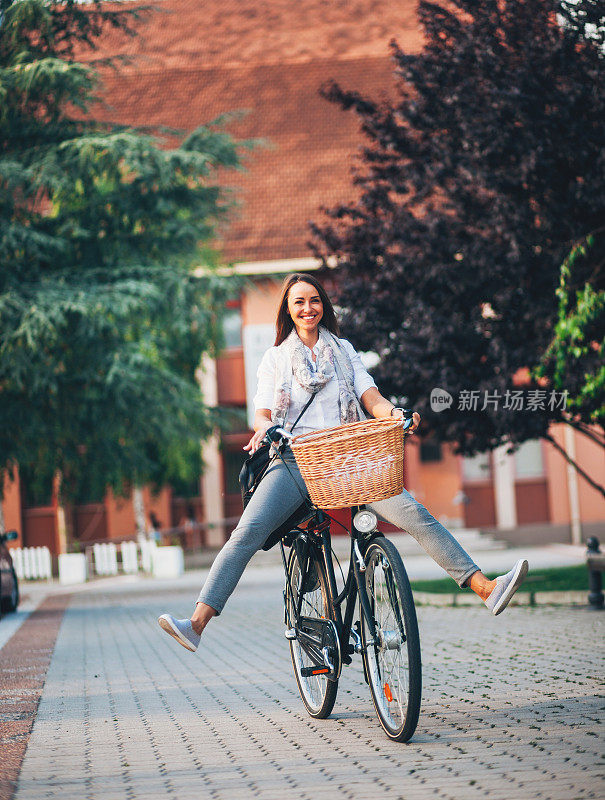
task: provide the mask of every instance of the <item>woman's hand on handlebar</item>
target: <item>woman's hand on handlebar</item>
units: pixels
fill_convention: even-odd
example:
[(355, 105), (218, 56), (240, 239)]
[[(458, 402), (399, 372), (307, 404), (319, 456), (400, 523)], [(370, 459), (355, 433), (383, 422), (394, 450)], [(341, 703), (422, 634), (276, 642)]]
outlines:
[[(418, 429), (421, 419), (419, 412), (413, 412), (412, 417), (412, 423), (406, 431), (407, 435), (412, 434)], [(395, 408), (393, 414), (394, 415), (404, 417), (403, 409)]]
[(408, 434), (413, 434), (418, 428), (420, 424), (421, 418), (419, 412), (413, 412), (412, 420), (412, 424), (408, 430)]
[(257, 412), (255, 418), (254, 424), (255, 432), (247, 444), (242, 449), (249, 451), (251, 455), (258, 450), (267, 431), (273, 424), (270, 418), (264, 416)]
[[(362, 404), (371, 417), (378, 418), (382, 418), (395, 415), (406, 419), (406, 426), (409, 419), (410, 411), (399, 407), (394, 407), (392, 403), (382, 395), (376, 387), (371, 387), (364, 392), (360, 399)], [(409, 426), (404, 428), (406, 433), (414, 433), (417, 429), (420, 423), (420, 416), (417, 412), (413, 412)]]

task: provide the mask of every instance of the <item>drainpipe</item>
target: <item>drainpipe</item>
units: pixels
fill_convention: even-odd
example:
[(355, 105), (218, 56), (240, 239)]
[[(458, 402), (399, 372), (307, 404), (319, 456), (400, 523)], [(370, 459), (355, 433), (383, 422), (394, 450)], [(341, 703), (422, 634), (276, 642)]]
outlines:
[(508, 444), (503, 444), (493, 450), (494, 480), (494, 487), (496, 518), (497, 527), (501, 529), (511, 529), (517, 527), (517, 515), (514, 476), (514, 461), (512, 456), (507, 453)]
[[(571, 532), (571, 543), (577, 545), (581, 545), (582, 541), (582, 533), (577, 472), (571, 464), (567, 463), (567, 481), (570, 512)], [(569, 457), (575, 461), (576, 459), (575, 438), (573, 429), (569, 425), (565, 424), (564, 429), (564, 441), (565, 449)]]
[[(205, 515), (205, 520), (208, 525), (206, 537), (207, 546), (219, 547), (223, 545), (225, 541), (223, 489), (222, 480), (222, 466), (220, 448), (220, 438), (217, 432), (202, 444), (202, 457), (204, 468), (201, 479), (201, 486)], [(202, 366), (197, 375), (205, 402), (209, 406), (218, 406), (217, 368), (216, 361), (206, 354), (202, 360)]]

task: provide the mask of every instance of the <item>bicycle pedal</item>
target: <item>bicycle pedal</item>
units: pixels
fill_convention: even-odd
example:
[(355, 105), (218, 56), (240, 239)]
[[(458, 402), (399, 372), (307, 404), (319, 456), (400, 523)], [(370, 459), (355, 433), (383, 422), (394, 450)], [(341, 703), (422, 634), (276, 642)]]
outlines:
[(318, 666), (314, 667), (305, 667), (301, 668), (300, 673), (302, 677), (308, 677), (316, 675), (326, 674), (330, 674), (331, 671), (329, 667), (325, 666)]
[(296, 630), (293, 628), (289, 628), (284, 631), (284, 635), (287, 640), (295, 640), (297, 637)]

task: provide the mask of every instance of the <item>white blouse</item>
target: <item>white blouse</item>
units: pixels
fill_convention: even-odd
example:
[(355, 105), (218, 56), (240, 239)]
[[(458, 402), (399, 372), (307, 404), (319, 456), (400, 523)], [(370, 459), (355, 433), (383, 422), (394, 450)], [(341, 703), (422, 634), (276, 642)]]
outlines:
[[(332, 376), (316, 396), (295, 428), (294, 434), (305, 433), (324, 428), (340, 425), (339, 408), (339, 387), (336, 372), (332, 366)], [(265, 352), (257, 372), (258, 387), (254, 402), (255, 410), (273, 408), (277, 358), (288, 357), (275, 346)], [(359, 355), (347, 339), (338, 339), (349, 355), (354, 372), (354, 389), (359, 399), (367, 389), (377, 386), (364, 366)], [(285, 427), (289, 429), (302, 410), (309, 398), (309, 394), (293, 377), (291, 397)], [(311, 349), (305, 346), (308, 352), (309, 359), (315, 368), (311, 356)], [(319, 349), (319, 342), (312, 348), (316, 355)]]

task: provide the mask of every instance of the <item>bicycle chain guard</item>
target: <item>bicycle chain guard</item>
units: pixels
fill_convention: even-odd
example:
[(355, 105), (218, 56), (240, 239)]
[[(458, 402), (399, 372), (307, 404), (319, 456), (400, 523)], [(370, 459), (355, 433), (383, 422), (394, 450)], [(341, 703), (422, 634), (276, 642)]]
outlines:
[(313, 618), (301, 616), (299, 620), (299, 624), (296, 628), (296, 638), (308, 656), (313, 662), (314, 666), (305, 667), (301, 669), (301, 676), (306, 677), (313, 675), (324, 674), (330, 680), (337, 680), (340, 676), (342, 665), (342, 658), (339, 639), (335, 623), (331, 620), (320, 620)]

